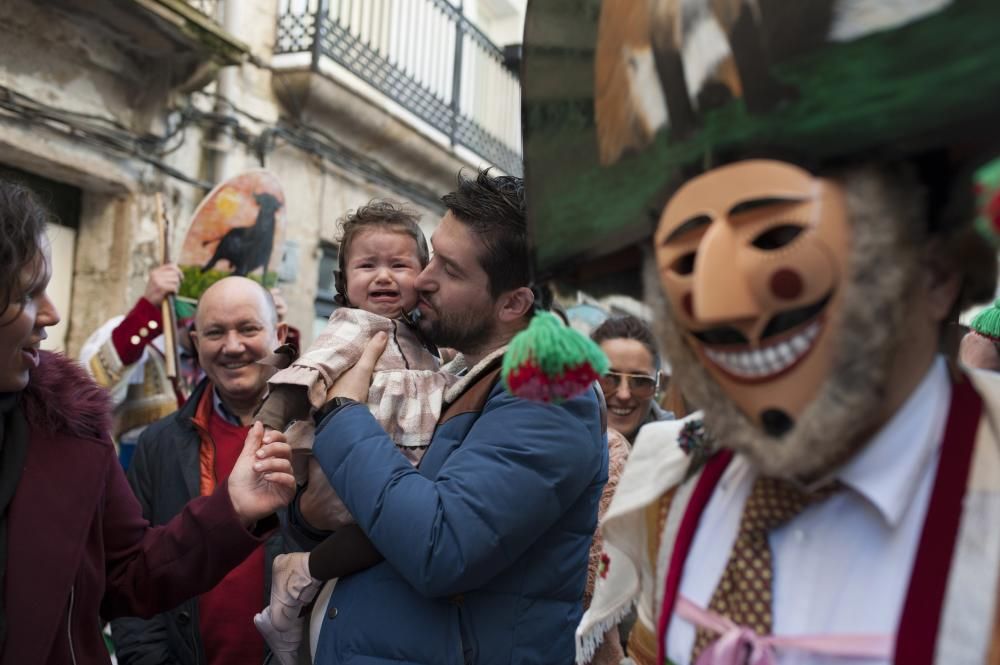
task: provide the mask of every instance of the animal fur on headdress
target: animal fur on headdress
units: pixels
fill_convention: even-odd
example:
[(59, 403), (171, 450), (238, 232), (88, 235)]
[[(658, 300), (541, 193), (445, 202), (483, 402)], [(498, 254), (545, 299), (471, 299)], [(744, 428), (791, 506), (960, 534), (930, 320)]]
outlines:
[(895, 173), (874, 167), (856, 167), (834, 177), (844, 185), (851, 232), (851, 250), (840, 324), (829, 332), (837, 336), (831, 375), (820, 389), (816, 398), (803, 412), (790, 431), (780, 437), (769, 436), (751, 422), (702, 367), (659, 290), (651, 289), (659, 300), (654, 309), (663, 313), (658, 322), (659, 335), (674, 368), (674, 379), (689, 401), (705, 410), (705, 425), (722, 447), (746, 454), (764, 475), (810, 479), (820, 477), (845, 461), (862, 445), (877, 422), (887, 391), (890, 367), (905, 338), (904, 327), (909, 296), (923, 269), (921, 261), (927, 236), (923, 190), (910, 172)]

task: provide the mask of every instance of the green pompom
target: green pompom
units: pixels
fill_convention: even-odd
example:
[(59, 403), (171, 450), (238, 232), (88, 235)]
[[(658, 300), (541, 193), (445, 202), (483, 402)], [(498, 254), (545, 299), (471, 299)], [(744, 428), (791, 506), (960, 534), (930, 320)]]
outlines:
[(973, 319), (970, 326), (972, 330), (984, 336), (995, 340), (1000, 341), (1000, 299), (991, 306), (978, 313)]
[(528, 328), (514, 337), (505, 353), (502, 373), (504, 386), (511, 394), (536, 401), (557, 403), (573, 397), (585, 390), (608, 369), (608, 359), (598, 345), (577, 331), (564, 325), (559, 318), (548, 312), (539, 312), (533, 318)]

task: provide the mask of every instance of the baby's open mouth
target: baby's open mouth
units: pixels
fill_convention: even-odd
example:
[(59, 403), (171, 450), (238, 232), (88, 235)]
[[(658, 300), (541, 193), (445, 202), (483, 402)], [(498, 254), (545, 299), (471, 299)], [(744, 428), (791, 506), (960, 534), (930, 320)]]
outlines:
[(369, 298), (373, 300), (389, 300), (398, 299), (399, 295), (399, 291), (385, 290), (370, 291)]
[(735, 328), (724, 326), (690, 333), (699, 341), (705, 357), (729, 376), (741, 382), (758, 382), (772, 379), (790, 370), (809, 354), (825, 323), (822, 315), (831, 297), (832, 292), (814, 304), (777, 314), (769, 321), (758, 346), (753, 348), (744, 334)]

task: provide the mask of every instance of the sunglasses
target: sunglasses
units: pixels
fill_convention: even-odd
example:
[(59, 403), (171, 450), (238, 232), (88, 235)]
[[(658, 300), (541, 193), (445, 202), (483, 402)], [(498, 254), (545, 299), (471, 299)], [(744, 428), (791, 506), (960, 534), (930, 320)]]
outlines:
[(660, 378), (641, 374), (633, 374), (610, 371), (599, 378), (599, 383), (606, 396), (613, 395), (618, 389), (622, 381), (626, 380), (630, 393), (641, 400), (650, 397), (656, 392)]

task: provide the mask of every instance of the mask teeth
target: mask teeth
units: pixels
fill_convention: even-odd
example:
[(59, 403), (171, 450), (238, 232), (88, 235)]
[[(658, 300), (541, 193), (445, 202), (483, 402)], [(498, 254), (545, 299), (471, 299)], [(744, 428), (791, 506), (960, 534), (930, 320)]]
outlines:
[(742, 378), (755, 379), (774, 375), (783, 371), (795, 363), (809, 351), (820, 331), (820, 323), (814, 322), (801, 332), (789, 339), (761, 349), (728, 352), (705, 349), (706, 356), (729, 373)]

